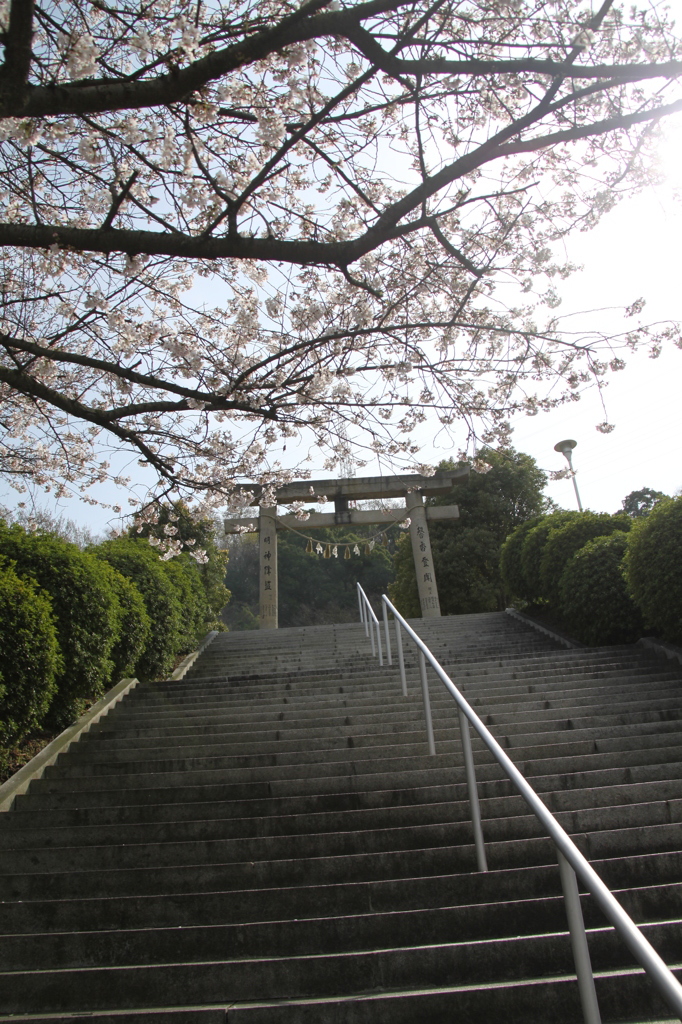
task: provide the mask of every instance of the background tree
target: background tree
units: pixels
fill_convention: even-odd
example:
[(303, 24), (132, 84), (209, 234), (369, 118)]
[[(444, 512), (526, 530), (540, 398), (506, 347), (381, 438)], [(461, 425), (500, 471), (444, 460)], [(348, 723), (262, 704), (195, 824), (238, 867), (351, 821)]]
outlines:
[[(0, 322), (0, 469), (11, 482), (83, 491), (116, 472), (109, 449), (133, 454), (158, 482), (155, 494), (194, 494), (222, 505), (238, 477), (274, 483), (283, 478), (277, 451), (298, 431), (325, 452), (331, 469), (352, 445), (412, 464), (418, 449), (412, 430), (428, 413), (447, 428), (462, 425), (488, 443), (504, 441), (511, 412), (535, 412), (574, 396), (624, 364), (616, 349), (648, 345), (654, 356), (665, 339), (680, 340), (672, 326), (652, 333), (636, 319), (616, 338), (565, 332), (553, 311), (559, 302), (554, 283), (572, 270), (554, 258), (552, 249), (570, 230), (590, 228), (624, 194), (647, 181), (655, 126), (680, 108), (681, 47), (662, 11), (628, 11), (607, 0), (591, 15), (575, 0), (542, 0), (534, 5), (478, 0), (369, 0), (344, 6), (337, 1), (246, 0), (245, 4), (66, 0), (12, 0), (2, 6), (4, 62), (0, 69), (0, 242), (2, 318)], [(524, 294), (507, 308), (495, 289), (512, 278)]]
[[(509, 448), (502, 451), (482, 450), (475, 464), (482, 470), (457, 483), (447, 495), (427, 499), (426, 505), (459, 504), (460, 518), (455, 522), (430, 524), (429, 529), (440, 602), (443, 615), (495, 610), (506, 607), (507, 595), (500, 568), (501, 547), (508, 535), (520, 524), (535, 518), (552, 504), (542, 493), (547, 479), (530, 456)], [(396, 577), (389, 594), (403, 613), (418, 617), (420, 611), (410, 538), (400, 539), (395, 560)], [(439, 469), (454, 468), (455, 464), (450, 460), (440, 463)]]
[(633, 518), (639, 518), (648, 514), (660, 501), (669, 497), (662, 492), (649, 488), (642, 488), (642, 489), (631, 492), (623, 499), (622, 504), (623, 511)]
[[(279, 626), (296, 626), (357, 620), (357, 582), (361, 583), (371, 601), (378, 601), (393, 577), (392, 559), (388, 548), (381, 543), (375, 544), (371, 552), (366, 554), (367, 537), (354, 532), (347, 526), (314, 531), (315, 544), (319, 543), (325, 548), (343, 542), (357, 543), (360, 553), (345, 560), (343, 550), (339, 549), (338, 557), (326, 558), (314, 552), (312, 556), (306, 552), (306, 538), (287, 530), (278, 531)], [(232, 594), (232, 600), (223, 613), (224, 621), (232, 628), (257, 628), (259, 604), (259, 565), (257, 539), (252, 534), (231, 542), (226, 581)], [(395, 527), (390, 530), (392, 545), (400, 531)]]

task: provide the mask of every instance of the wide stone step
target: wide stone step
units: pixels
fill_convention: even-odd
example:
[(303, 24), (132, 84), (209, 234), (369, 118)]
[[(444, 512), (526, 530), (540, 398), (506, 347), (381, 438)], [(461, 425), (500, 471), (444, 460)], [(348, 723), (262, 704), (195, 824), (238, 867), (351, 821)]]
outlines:
[[(278, 956), (284, 948), (292, 957), (380, 949), (389, 935), (393, 948), (456, 942), (465, 933), (469, 942), (490, 939), (492, 919), (497, 939), (561, 932), (567, 928), (564, 899), (557, 895), (491, 904), (483, 903), (428, 909), (336, 916), (215, 924), (198, 923), (192, 915), (177, 918), (178, 924), (172, 927), (153, 927), (141, 919), (135, 929), (126, 929), (1, 935), (3, 970), (28, 970), (39, 961), (42, 969), (200, 962), (206, 960)], [(622, 904), (639, 924), (679, 917), (682, 910), (682, 883), (635, 889), (623, 894)], [(582, 896), (583, 912), (587, 927), (600, 928), (605, 921), (590, 896)]]
[[(367, 852), (357, 846), (357, 833), (340, 841), (334, 854), (298, 856), (281, 859), (211, 860), (206, 854), (236, 856), (236, 844), (188, 845), (186, 862), (167, 863), (154, 860), (137, 867), (112, 867), (108, 862), (99, 868), (79, 868), (71, 861), (42, 872), (26, 855), (15, 872), (5, 874), (4, 889), (7, 899), (68, 899), (85, 892), (93, 896), (137, 895), (167, 892), (209, 891), (230, 888), (239, 889), (278, 885), (326, 884), (460, 872), (476, 870), (475, 852), (472, 844), (448, 845), (448, 833), (453, 827), (432, 826), (422, 829), (422, 846), (410, 847), (415, 833), (395, 837), (398, 849), (391, 849), (387, 835), (374, 834), (374, 850)], [(679, 842), (679, 823), (574, 834), (574, 841), (588, 859), (596, 859), (631, 856), (645, 852), (674, 852)], [(489, 866), (494, 870), (553, 863), (556, 859), (553, 843), (547, 838), (526, 837), (486, 843)], [(428, 848), (424, 843), (428, 835), (438, 844)]]
[[(512, 940), (497, 939), (376, 949), (366, 952), (209, 961), (186, 964), (140, 965), (124, 967), (1, 972), (0, 977), (0, 1005), (3, 1013), (53, 1010), (94, 1011), (114, 1005), (120, 1009), (177, 1004), (180, 997), (187, 1003), (252, 1000), (333, 997), (351, 991), (357, 993), (389, 989), (429, 988), (433, 986), (498, 984), (547, 975), (571, 975), (572, 955), (568, 933), (521, 936)], [(612, 971), (629, 964), (621, 943), (609, 927), (590, 930), (592, 960), (595, 971)], [(682, 935), (682, 922), (675, 920), (641, 926), (643, 931), (663, 958), (674, 961)]]
[[(314, 805), (297, 813), (286, 800), (270, 801), (261, 810), (246, 800), (242, 806), (222, 803), (178, 806), (186, 808), (186, 815), (155, 822), (153, 806), (147, 823), (125, 824), (121, 820), (104, 825), (48, 826), (38, 818), (32, 828), (27, 821), (23, 829), (16, 827), (0, 832), (0, 850), (78, 846), (113, 845), (155, 842), (185, 842), (195, 839), (275, 836), (347, 831), (372, 825), (375, 829), (408, 827), (433, 822), (469, 822), (471, 805), (462, 785), (456, 799), (439, 801), (407, 800), (403, 803), (396, 798), (386, 807), (373, 802), (367, 807), (357, 806), (359, 795), (343, 794), (348, 804), (350, 798), (356, 806), (330, 807), (329, 797), (320, 797)], [(585, 815), (602, 811), (600, 825), (611, 815), (618, 815), (618, 821), (631, 824), (634, 815), (666, 813), (666, 821), (677, 820), (682, 802), (682, 779), (585, 789), (581, 791), (542, 792), (543, 801), (557, 814), (581, 811)], [(529, 813), (525, 802), (518, 794), (480, 799), (481, 813), (485, 821), (495, 822)]]
[[(363, 791), (322, 792), (260, 799), (254, 796), (243, 799), (189, 799), (185, 802), (154, 802), (136, 805), (78, 807), (55, 810), (16, 811), (0, 833), (0, 846), (11, 847), (17, 842), (23, 842), (32, 829), (42, 836), (52, 829), (78, 830), (74, 835), (80, 844), (85, 841), (85, 830), (100, 827), (107, 829), (150, 823), (199, 821), (300, 814), (335, 813), (342, 811), (384, 810), (438, 803), (462, 803), (468, 815), (468, 796), (465, 783), (446, 783), (408, 788), (375, 788)], [(570, 776), (540, 776), (529, 780), (551, 810), (570, 809), (581, 806), (602, 806), (679, 798), (682, 794), (682, 761), (674, 764), (643, 766), (634, 769), (609, 769)], [(479, 795), (484, 818), (511, 813), (517, 807), (526, 808), (509, 781), (501, 779), (479, 782)]]
[[(402, 736), (399, 743), (378, 736), (375, 744), (349, 736), (338, 740), (336, 744), (327, 739), (317, 746), (313, 741), (307, 749), (298, 749), (304, 744), (264, 744), (266, 750), (261, 753), (247, 753), (233, 747), (218, 755), (152, 760), (140, 760), (84, 764), (64, 762), (47, 768), (41, 782), (63, 788), (94, 788), (98, 779), (110, 781), (100, 788), (117, 788), (151, 776), (184, 776), (186, 782), (190, 774), (253, 769), (300, 767), (299, 775), (323, 773), (336, 767), (335, 774), (345, 762), (354, 762), (356, 771), (382, 771), (382, 762), (403, 760), (411, 756), (423, 756), (427, 747), (426, 735), (420, 730)], [(508, 729), (497, 740), (516, 762), (560, 757), (569, 753), (572, 758), (571, 770), (581, 769), (581, 756), (631, 749), (636, 744), (638, 750), (676, 748), (679, 741), (678, 720), (614, 726), (605, 739), (600, 729), (560, 730), (551, 733), (517, 734)], [(436, 747), (441, 756), (449, 755), (455, 764), (462, 762), (459, 726), (450, 730), (435, 729)], [(475, 736), (473, 746), (477, 764), (493, 763), (494, 757)]]
[[(476, 872), (456, 706), (430, 671), (437, 754), (428, 756), (415, 650), (405, 643), (409, 698), (402, 698), (397, 665), (379, 667), (359, 626), (348, 625), (216, 637), (183, 680), (140, 685), (20, 797), (13, 812), (0, 817), (0, 867), (4, 875), (0, 920), (0, 1019), (83, 1021), (84, 1015), (118, 1024), (240, 1024), (341, 1024), (496, 1020), (576, 1023), (581, 1020), (554, 847), (477, 736), (473, 744), (490, 872)], [(682, 964), (682, 739), (682, 672), (636, 648), (565, 649), (502, 613), (415, 623), (475, 708), (667, 961)], [(582, 897), (605, 1022), (664, 1020), (668, 1016), (589, 896)]]
[[(396, 717), (388, 722), (374, 720), (368, 723), (348, 716), (331, 725), (307, 728), (284, 722), (277, 728), (251, 730), (246, 727), (210, 742), (204, 737), (200, 743), (190, 734), (183, 743), (176, 739), (173, 752), (177, 758), (218, 755), (247, 748), (252, 750), (255, 743), (264, 752), (305, 748), (332, 740), (331, 746), (353, 739), (353, 746), (380, 744), (405, 737), (406, 742), (414, 742), (415, 733), (423, 737), (423, 712), (416, 710), (410, 716)], [(543, 709), (530, 716), (526, 712), (483, 714), (483, 723), (494, 731), (503, 730), (508, 738), (519, 731), (526, 735), (539, 732), (589, 729), (590, 733), (613, 735), (614, 726), (679, 721), (682, 717), (682, 699), (676, 698), (669, 701), (662, 701), (653, 712), (645, 702), (625, 711), (616, 707), (598, 706), (587, 716), (582, 708), (568, 718), (561, 714), (561, 709)], [(167, 746), (145, 742), (120, 747), (115, 741), (105, 745), (92, 745), (75, 750), (69, 754), (68, 763), (111, 764), (139, 761), (142, 751), (149, 761), (167, 758)], [(443, 738), (457, 737), (459, 730), (454, 709), (449, 716), (452, 720), (449, 729), (442, 715), (435, 723), (437, 734)]]
[[(186, 921), (209, 924), (239, 923), (356, 914), (380, 913), (475, 904), (497, 904), (534, 898), (561, 896), (561, 888), (557, 864), (493, 870), (486, 873), (443, 874), (331, 884), (268, 887), (266, 882), (261, 888), (226, 889), (121, 896), (54, 899), (0, 902), (0, 933), (8, 933), (139, 928), (141, 922), (152, 928), (176, 927)], [(608, 885), (622, 894), (638, 888), (644, 877), (651, 886), (677, 885), (682, 871), (682, 855), (675, 851), (593, 861), (594, 868)]]
[[(223, 771), (162, 773), (62, 780), (46, 777), (32, 782), (31, 792), (16, 799), (18, 808), (112, 806), (215, 798), (230, 799), (263, 798), (308, 793), (366, 791), (464, 781), (463, 771), (448, 754), (392, 758), (379, 761), (345, 760), (309, 765), (277, 765), (271, 763), (261, 767), (246, 767)], [(627, 742), (606, 751), (594, 752), (595, 744), (587, 744), (581, 753), (522, 760), (516, 750), (512, 755), (518, 767), (529, 778), (553, 774), (562, 776), (566, 788), (572, 788), (584, 773), (612, 769), (633, 769), (682, 761), (682, 745), (674, 746), (674, 735), (669, 746), (650, 746), (637, 749)], [(476, 773), (479, 786), (501, 777), (500, 769), (490, 754), (485, 762), (482, 754), (477, 758)]]

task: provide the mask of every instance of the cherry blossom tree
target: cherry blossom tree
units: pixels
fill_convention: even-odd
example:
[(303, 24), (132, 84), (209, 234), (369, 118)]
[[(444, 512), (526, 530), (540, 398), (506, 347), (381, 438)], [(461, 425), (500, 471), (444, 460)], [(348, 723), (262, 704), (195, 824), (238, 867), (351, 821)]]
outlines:
[(0, 2), (4, 63), (0, 69), (0, 247), (2, 303), (0, 341), (0, 471), (20, 489), (31, 484), (83, 493), (113, 473), (109, 451), (129, 451), (155, 478), (151, 494), (225, 505), (237, 480), (257, 480), (269, 487), (287, 478), (279, 453), (287, 443), (323, 449), (329, 471), (352, 450), (360, 462), (375, 453), (417, 469), (419, 423), (491, 444), (507, 438), (510, 416), (571, 400), (621, 366), (628, 348), (681, 342), (675, 326), (645, 327), (638, 302), (618, 336), (567, 331), (557, 313), (560, 280), (573, 270), (555, 256), (568, 232), (589, 229), (625, 194), (650, 180), (657, 125), (682, 108), (682, 46), (658, 9), (625, 9), (608, 0), (592, 12), (573, 0), (312, 0), (299, 6), (287, 0), (45, 0)]

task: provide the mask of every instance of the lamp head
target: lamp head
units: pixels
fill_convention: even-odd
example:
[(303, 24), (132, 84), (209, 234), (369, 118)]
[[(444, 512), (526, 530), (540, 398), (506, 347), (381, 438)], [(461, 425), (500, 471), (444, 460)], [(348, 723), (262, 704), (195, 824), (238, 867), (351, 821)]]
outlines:
[(569, 459), (573, 449), (577, 446), (577, 442), (571, 439), (567, 439), (557, 443), (554, 447), (554, 450), (563, 454)]

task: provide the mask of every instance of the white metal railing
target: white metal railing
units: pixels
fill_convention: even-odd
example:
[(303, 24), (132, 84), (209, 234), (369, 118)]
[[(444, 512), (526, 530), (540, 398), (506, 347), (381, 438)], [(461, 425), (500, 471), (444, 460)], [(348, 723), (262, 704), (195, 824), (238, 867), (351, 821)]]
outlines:
[[(389, 610), (394, 616), (403, 696), (408, 696), (401, 634), (403, 630), (417, 647), (424, 704), (429, 753), (436, 754), (426, 668), (427, 661), (457, 703), (478, 870), (487, 871), (487, 866), (469, 725), (474, 729), (540, 822), (556, 847), (579, 989), (585, 1024), (602, 1024), (600, 1016), (576, 876), (580, 879), (651, 980), (658, 992), (682, 1021), (682, 987), (675, 977), (519, 770), (481, 720), (427, 646), (400, 614), (384, 594), (382, 602), (388, 665), (392, 664), (388, 615)], [(366, 634), (369, 614), (377, 625), (380, 660), (382, 664), (378, 621), (363, 590), (358, 583), (361, 608), (365, 607)]]
[[(378, 649), (379, 664), (383, 667), (383, 658), (379, 622), (362, 587), (357, 585), (360, 616), (361, 621), (364, 626), (366, 636), (370, 636), (372, 649), (372, 655), (375, 657)], [(390, 660), (388, 664), (393, 664)]]

